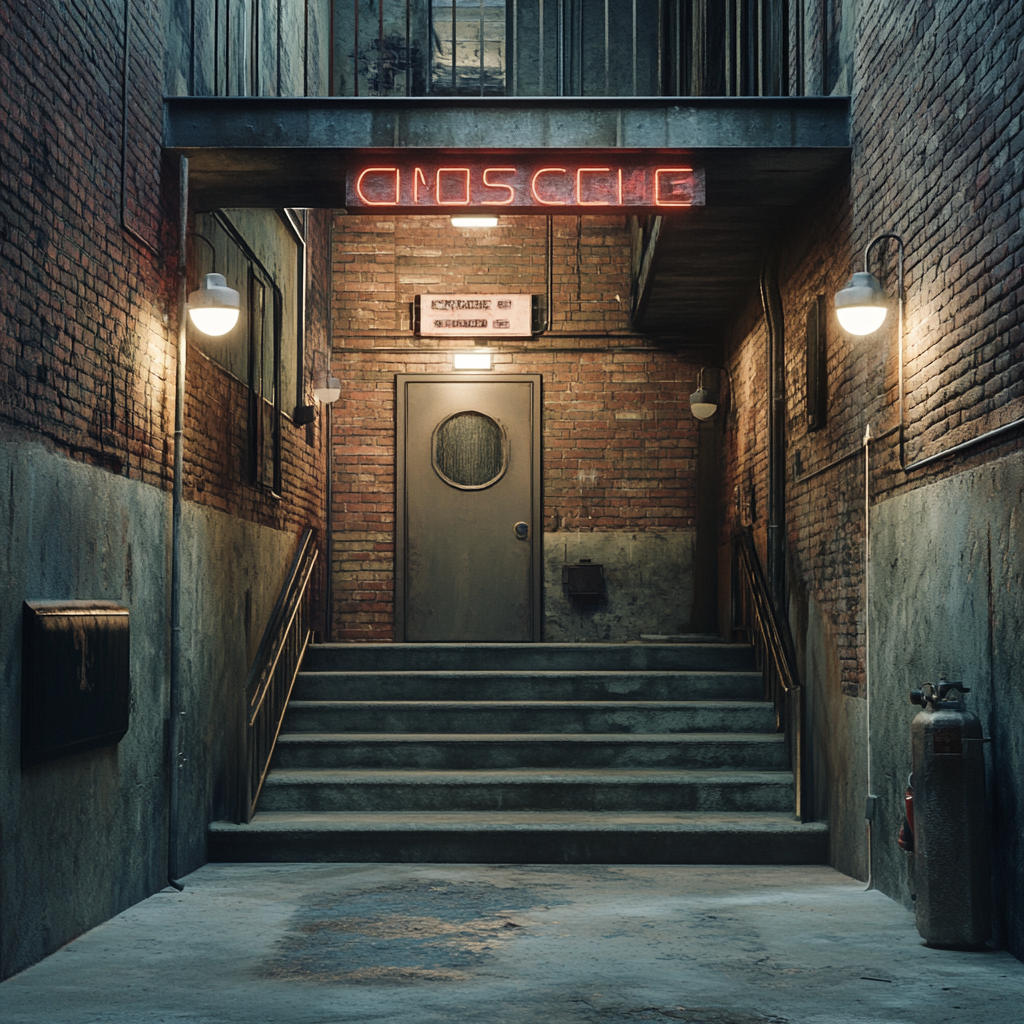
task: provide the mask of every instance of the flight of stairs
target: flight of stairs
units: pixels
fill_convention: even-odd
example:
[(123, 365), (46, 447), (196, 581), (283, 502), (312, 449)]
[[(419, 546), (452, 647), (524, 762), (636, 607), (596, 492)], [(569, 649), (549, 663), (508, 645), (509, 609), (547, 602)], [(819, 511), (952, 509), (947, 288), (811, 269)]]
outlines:
[(208, 832), (211, 861), (279, 861), (563, 863), (825, 863), (827, 852), (827, 826), (795, 822), (793, 778), (749, 646), (698, 644), (437, 644), (341, 644), (310, 647), (290, 703), (255, 817), (248, 826), (215, 821)]

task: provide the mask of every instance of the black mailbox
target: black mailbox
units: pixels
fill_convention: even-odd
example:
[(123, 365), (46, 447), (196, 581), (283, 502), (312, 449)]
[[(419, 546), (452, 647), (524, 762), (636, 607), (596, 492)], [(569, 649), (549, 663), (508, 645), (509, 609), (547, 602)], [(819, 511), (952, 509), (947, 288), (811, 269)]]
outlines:
[(579, 563), (574, 565), (567, 564), (562, 567), (562, 581), (570, 597), (597, 597), (603, 595), (603, 565), (582, 559)]
[(129, 725), (130, 680), (129, 643), (129, 608), (110, 601), (40, 601), (25, 602), (23, 613), (21, 762), (24, 767), (74, 753), (117, 743), (126, 733)]

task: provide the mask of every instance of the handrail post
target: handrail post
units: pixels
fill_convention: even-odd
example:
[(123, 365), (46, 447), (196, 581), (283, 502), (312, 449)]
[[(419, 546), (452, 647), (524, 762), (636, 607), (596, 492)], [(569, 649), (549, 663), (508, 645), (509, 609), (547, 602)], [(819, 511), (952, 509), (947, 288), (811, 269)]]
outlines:
[(794, 776), (795, 816), (801, 821), (810, 820), (811, 810), (805, 746), (803, 689), (800, 683), (789, 625), (775, 605), (757, 555), (751, 533), (749, 529), (733, 535), (733, 567), (736, 578), (734, 594), (740, 594), (748, 640), (754, 650), (764, 680), (766, 700), (771, 700), (775, 712), (777, 727), (784, 732), (788, 759)]
[(269, 620), (247, 678), (239, 719), (239, 768), (237, 784), (236, 817), (239, 822), (247, 823), (251, 820), (267, 772), (290, 696), (311, 634), (309, 605), (311, 591), (310, 584), (318, 559), (312, 528), (307, 528), (304, 532), (287, 578)]

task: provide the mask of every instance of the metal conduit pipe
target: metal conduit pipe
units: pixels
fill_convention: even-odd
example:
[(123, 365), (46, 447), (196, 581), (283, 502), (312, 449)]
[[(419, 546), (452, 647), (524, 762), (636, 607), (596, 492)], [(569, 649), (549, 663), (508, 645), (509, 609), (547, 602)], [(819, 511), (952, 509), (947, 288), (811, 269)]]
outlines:
[(778, 282), (778, 252), (773, 251), (762, 266), (760, 285), (761, 298), (766, 320), (769, 393), (768, 510), (767, 567), (769, 588), (778, 613), (784, 615), (785, 591), (785, 342), (781, 294)]
[(179, 782), (181, 733), (180, 686), (182, 632), (181, 621), (181, 532), (183, 485), (183, 432), (186, 356), (188, 201), (188, 158), (180, 157), (179, 169), (178, 331), (178, 347), (176, 371), (172, 510), (171, 569), (171, 641), (168, 704), (168, 735), (167, 758), (168, 782), (168, 884), (181, 892), (184, 886), (174, 878), (178, 873), (178, 818), (180, 794)]

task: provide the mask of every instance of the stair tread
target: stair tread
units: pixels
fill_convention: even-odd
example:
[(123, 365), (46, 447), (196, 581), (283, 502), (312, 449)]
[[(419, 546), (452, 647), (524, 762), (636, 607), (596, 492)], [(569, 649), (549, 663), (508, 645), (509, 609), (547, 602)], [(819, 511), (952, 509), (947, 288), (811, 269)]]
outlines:
[(786, 770), (639, 768), (547, 768), (525, 767), (505, 769), (418, 769), (340, 768), (277, 768), (268, 775), (266, 785), (301, 782), (320, 783), (346, 782), (420, 784), (436, 783), (459, 784), (503, 783), (551, 781), (611, 783), (629, 781), (716, 783), (722, 781), (741, 783), (763, 781), (792, 782), (792, 772)]
[(493, 709), (511, 708), (529, 710), (575, 709), (588, 708), (601, 711), (649, 709), (666, 710), (701, 709), (710, 710), (726, 710), (771, 708), (770, 703), (765, 701), (691, 700), (666, 701), (630, 700), (399, 700), (292, 700), (288, 703), (290, 708), (309, 710), (347, 708), (378, 710), (393, 708), (429, 708), (461, 711), (474, 708)]
[(568, 678), (600, 678), (625, 679), (640, 676), (661, 679), (667, 677), (707, 676), (724, 679), (739, 676), (763, 678), (761, 673), (754, 669), (679, 669), (452, 669), (301, 669), (298, 678), (325, 676), (351, 678), (381, 677), (439, 679), (462, 679), (504, 677), (519, 679), (542, 678), (556, 681)]
[(232, 832), (409, 831), (427, 831), (441, 829), (448, 831), (596, 831), (622, 832), (651, 831), (721, 832), (828, 833), (828, 824), (823, 822), (801, 823), (786, 812), (760, 812), (654, 811), (650, 812), (530, 810), (523, 811), (259, 811), (248, 825), (223, 821), (213, 822), (209, 827), (212, 832), (228, 833)]
[(613, 743), (633, 744), (674, 742), (681, 743), (716, 742), (748, 743), (755, 741), (774, 744), (784, 743), (786, 737), (782, 733), (744, 732), (602, 733), (425, 733), (283, 732), (278, 736), (278, 744), (316, 743), (421, 742), (485, 742), (493, 744), (530, 741), (540, 743), (566, 742), (571, 743)]

